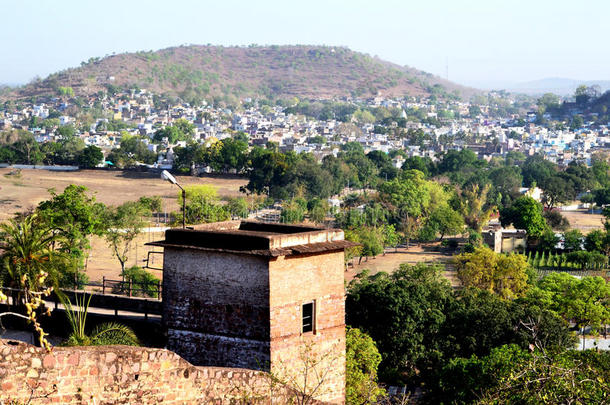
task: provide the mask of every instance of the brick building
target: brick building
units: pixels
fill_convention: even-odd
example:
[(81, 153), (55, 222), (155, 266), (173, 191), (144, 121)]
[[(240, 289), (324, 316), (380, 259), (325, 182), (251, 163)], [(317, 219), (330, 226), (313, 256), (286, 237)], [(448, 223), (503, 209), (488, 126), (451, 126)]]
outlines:
[[(202, 225), (194, 229), (173, 229), (166, 231), (165, 240), (151, 244), (164, 247), (163, 296), (163, 324), (167, 331), (168, 347), (195, 365), (247, 368), (268, 371), (279, 378), (289, 381), (304, 392), (311, 393), (319, 400), (342, 403), (345, 395), (345, 354), (344, 249), (353, 244), (345, 240), (342, 230), (330, 230), (301, 226), (238, 221)], [(307, 373), (308, 387), (302, 387)]]

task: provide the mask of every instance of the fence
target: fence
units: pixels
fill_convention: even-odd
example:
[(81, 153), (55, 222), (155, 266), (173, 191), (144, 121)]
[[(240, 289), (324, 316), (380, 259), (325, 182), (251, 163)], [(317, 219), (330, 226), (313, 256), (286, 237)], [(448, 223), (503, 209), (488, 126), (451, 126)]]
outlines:
[[(101, 294), (97, 292), (93, 292), (62, 289), (61, 291), (72, 303), (76, 302), (76, 297), (84, 296), (88, 301), (90, 297), (90, 308), (106, 310), (113, 312), (115, 316), (119, 316), (119, 311), (128, 313), (143, 314), (146, 320), (151, 315), (162, 315), (162, 302), (158, 299), (153, 299), (138, 297), (132, 297), (110, 294)], [(14, 306), (17, 301), (14, 300), (14, 293), (18, 294), (24, 290), (5, 287), (1, 288), (9, 298), (9, 304)], [(53, 303), (57, 310), (61, 301), (55, 292), (52, 292), (50, 296), (43, 298), (48, 303)]]
[[(105, 295), (107, 292), (111, 294), (126, 295), (130, 297), (135, 296), (146, 296), (162, 300), (162, 285), (160, 280), (154, 283), (136, 282), (132, 281), (131, 279), (127, 281), (119, 280), (114, 280), (108, 279), (104, 276), (102, 280), (101, 289), (102, 295)], [(88, 286), (92, 286), (92, 284), (87, 284)]]

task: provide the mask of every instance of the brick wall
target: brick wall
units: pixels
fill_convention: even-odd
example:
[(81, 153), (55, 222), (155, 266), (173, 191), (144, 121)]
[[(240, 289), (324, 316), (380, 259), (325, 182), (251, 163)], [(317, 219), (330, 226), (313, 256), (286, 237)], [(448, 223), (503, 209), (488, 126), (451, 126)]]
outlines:
[(42, 349), (25, 344), (0, 340), (0, 404), (12, 400), (26, 402), (33, 396), (32, 404), (63, 403), (68, 404), (156, 404), (161, 402), (165, 404), (200, 404), (204, 403), (225, 404), (253, 403), (258, 404), (286, 404), (296, 395), (285, 387), (272, 381), (268, 374), (253, 370), (194, 366), (169, 350), (120, 346), (77, 347), (71, 348), (56, 347), (49, 353)]
[[(275, 376), (283, 377), (300, 387), (300, 391), (305, 391), (322, 400), (334, 403), (343, 403), (345, 396), (345, 313), (344, 270), (344, 253), (340, 252), (282, 257), (272, 260), (269, 264), (270, 291), (271, 371)], [(315, 322), (314, 332), (301, 333), (302, 323), (302, 304), (315, 300)], [(304, 370), (310, 370), (309, 374)]]

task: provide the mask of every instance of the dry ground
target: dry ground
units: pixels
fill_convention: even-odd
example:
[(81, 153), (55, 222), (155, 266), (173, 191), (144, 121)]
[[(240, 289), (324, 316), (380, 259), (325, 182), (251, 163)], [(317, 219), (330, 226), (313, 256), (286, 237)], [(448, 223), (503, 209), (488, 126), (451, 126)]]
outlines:
[[(397, 269), (403, 263), (414, 264), (422, 262), (446, 264), (451, 259), (452, 255), (437, 251), (440, 242), (425, 244), (413, 245), (408, 249), (401, 247), (396, 250), (392, 249), (388, 249), (384, 255), (380, 255), (375, 258), (370, 258), (366, 262), (364, 257), (359, 265), (357, 257), (353, 262), (354, 266), (349, 266), (345, 274), (346, 281), (350, 281), (359, 273), (365, 269), (369, 270), (371, 275), (381, 271), (391, 272)], [(460, 285), (453, 271), (449, 266), (444, 272), (444, 274), (454, 286)]]
[[(60, 192), (68, 185), (73, 184), (86, 186), (96, 198), (96, 200), (108, 205), (116, 205), (145, 196), (161, 195), (163, 199), (163, 209), (168, 212), (178, 210), (177, 202), (178, 188), (155, 175), (144, 173), (120, 171), (83, 170), (75, 172), (53, 172), (42, 170), (22, 170), (20, 176), (8, 175), (14, 169), (2, 168), (0, 172), (0, 222), (10, 218), (16, 213), (35, 207), (40, 202), (49, 198), (48, 189), (53, 188)], [(91, 241), (91, 250), (87, 264), (87, 273), (91, 281), (101, 281), (103, 276), (109, 279), (117, 279), (120, 275), (120, 264), (102, 238), (94, 237)], [(216, 186), (221, 197), (236, 196), (240, 195), (239, 188), (246, 183), (246, 179), (233, 177), (202, 177), (178, 176), (178, 180), (182, 185), (209, 184)], [(144, 232), (134, 245), (129, 256), (128, 266), (136, 264), (143, 266), (147, 251), (161, 249), (145, 246), (145, 242), (164, 239), (163, 232)], [(156, 262), (153, 267), (162, 267), (161, 255), (152, 255)], [(161, 278), (161, 271), (150, 271), (158, 277)]]
[[(163, 197), (164, 207), (168, 212), (178, 209), (176, 202), (179, 189), (177, 187), (163, 180), (157, 175), (127, 171), (84, 170), (73, 172), (54, 172), (42, 170), (24, 169), (19, 176), (8, 175), (14, 169), (2, 168), (0, 172), (0, 221), (11, 217), (16, 213), (34, 207), (40, 202), (49, 198), (48, 189), (53, 188), (60, 192), (70, 184), (82, 185), (87, 187), (95, 196), (97, 200), (108, 205), (116, 205), (145, 196), (159, 195)], [(244, 178), (228, 177), (200, 177), (178, 176), (178, 180), (182, 185), (203, 184), (211, 184), (217, 187), (219, 195), (223, 197), (239, 195), (239, 187), (247, 183)]]
[(561, 214), (567, 218), (572, 228), (579, 229), (581, 232), (586, 233), (596, 229), (603, 229), (603, 223), (602, 225), (603, 216), (599, 214), (592, 214), (587, 210), (580, 210), (576, 211), (562, 211)]
[[(101, 281), (104, 276), (110, 280), (120, 280), (121, 270), (120, 264), (116, 257), (103, 238), (97, 237), (93, 237), (91, 241), (91, 251), (87, 261), (86, 272), (91, 282)], [(141, 234), (134, 242), (128, 254), (128, 260), (126, 268), (136, 265), (144, 268), (149, 251), (162, 251), (162, 248), (147, 246), (144, 244), (153, 241), (164, 240), (164, 235), (163, 228), (156, 229), (150, 228)], [(151, 254), (149, 267), (162, 268), (163, 264), (162, 255), (156, 254)], [(147, 269), (160, 280), (162, 277), (162, 270)]]

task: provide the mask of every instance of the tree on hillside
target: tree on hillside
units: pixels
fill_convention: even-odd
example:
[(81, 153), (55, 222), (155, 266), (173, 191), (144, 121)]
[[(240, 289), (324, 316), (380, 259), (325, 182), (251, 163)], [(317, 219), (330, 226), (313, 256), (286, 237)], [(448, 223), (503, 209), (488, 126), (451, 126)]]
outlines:
[(179, 141), (187, 141), (193, 138), (194, 132), (194, 125), (188, 121), (184, 119), (178, 119), (171, 125), (165, 127), (156, 131), (153, 138), (154, 142), (161, 142), (163, 138), (167, 138), (169, 144), (172, 145)]

